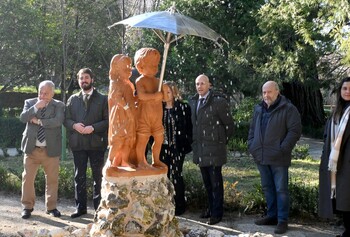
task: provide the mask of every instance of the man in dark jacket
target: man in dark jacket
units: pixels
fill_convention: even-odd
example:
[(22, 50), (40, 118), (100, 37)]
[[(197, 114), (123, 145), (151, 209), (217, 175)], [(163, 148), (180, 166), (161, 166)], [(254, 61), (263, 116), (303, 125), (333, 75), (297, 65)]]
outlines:
[(193, 141), (192, 145), (193, 153), (193, 162), (199, 165), (205, 187), (207, 191), (209, 204), (209, 209), (202, 213), (201, 218), (210, 218), (208, 224), (212, 225), (221, 221), (223, 214), (223, 204), (224, 196), (222, 172), (222, 167), (227, 161), (227, 152), (226, 145), (229, 139), (233, 135), (234, 123), (229, 108), (227, 100), (210, 89), (209, 78), (203, 74), (197, 77), (195, 81), (197, 93), (189, 102), (191, 107), (191, 116), (193, 127)]
[(248, 138), (248, 148), (254, 159), (260, 172), (262, 188), (264, 193), (267, 204), (267, 216), (254, 222), (258, 225), (276, 225), (275, 234), (282, 234), (286, 232), (288, 228), (289, 202), (288, 179), (288, 169), (291, 164), (291, 152), (301, 135), (301, 120), (300, 115), (297, 109), (292, 103), (279, 93), (279, 88), (277, 83), (273, 81), (267, 81), (262, 88), (263, 101), (259, 104), (255, 106), (253, 117), (250, 127)]
[(68, 130), (69, 138), (69, 145), (73, 153), (75, 174), (74, 180), (75, 182), (75, 191), (76, 211), (70, 215), (73, 219), (87, 213), (86, 173), (88, 160), (90, 160), (90, 164), (94, 181), (93, 194), (93, 202), (95, 211), (98, 207), (101, 199), (101, 193), (102, 171), (104, 164), (104, 155), (106, 150), (107, 144), (108, 118), (108, 103), (107, 96), (101, 94), (93, 87), (94, 77), (92, 71), (88, 68), (83, 68), (78, 72), (77, 77), (81, 91), (73, 95), (68, 99), (66, 107), (66, 116), (64, 124)]

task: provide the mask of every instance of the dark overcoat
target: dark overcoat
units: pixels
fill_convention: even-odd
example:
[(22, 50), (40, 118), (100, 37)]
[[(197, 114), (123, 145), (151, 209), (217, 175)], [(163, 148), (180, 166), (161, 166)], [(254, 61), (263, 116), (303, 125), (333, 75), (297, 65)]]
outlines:
[(281, 99), (277, 107), (272, 112), (267, 124), (266, 130), (264, 138), (261, 129), (262, 108), (263, 104), (261, 103), (255, 106), (254, 111), (253, 118), (251, 122), (248, 137), (248, 148), (254, 159), (257, 164), (264, 165), (287, 166), (291, 166), (291, 154), (294, 147), (301, 135), (302, 127), (300, 115), (296, 107), (285, 97), (281, 95)]
[(325, 128), (324, 137), (324, 143), (319, 170), (319, 216), (323, 218), (332, 218), (335, 210), (342, 211), (350, 211), (350, 153), (350, 120), (349, 120), (343, 135), (339, 156), (337, 165), (336, 184), (336, 200), (333, 207), (331, 197), (331, 192), (330, 171), (328, 171), (328, 166), (329, 156), (331, 149), (331, 138), (330, 134), (331, 126), (331, 119), (329, 119), (326, 124)]
[(193, 162), (201, 167), (216, 166), (221, 166), (227, 162), (227, 150), (226, 145), (229, 139), (232, 137), (234, 129), (234, 124), (232, 116), (229, 109), (228, 101), (221, 94), (210, 91), (210, 92), (203, 107), (200, 107), (197, 114), (198, 94), (191, 98), (189, 102), (191, 109), (191, 113), (193, 129), (193, 141), (192, 145), (193, 155)]

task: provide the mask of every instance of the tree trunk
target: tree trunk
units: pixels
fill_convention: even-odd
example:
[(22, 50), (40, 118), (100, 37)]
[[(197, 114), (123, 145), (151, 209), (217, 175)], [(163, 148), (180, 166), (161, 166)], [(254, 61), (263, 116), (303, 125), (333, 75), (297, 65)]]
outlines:
[(303, 126), (308, 126), (314, 128), (320, 128), (324, 126), (326, 118), (325, 113), (323, 107), (323, 98), (321, 93), (319, 89), (312, 88), (312, 86), (303, 84), (303, 83), (295, 81), (290, 83), (285, 82), (282, 84), (284, 89), (280, 92), (284, 95), (297, 107), (301, 115), (302, 121)]

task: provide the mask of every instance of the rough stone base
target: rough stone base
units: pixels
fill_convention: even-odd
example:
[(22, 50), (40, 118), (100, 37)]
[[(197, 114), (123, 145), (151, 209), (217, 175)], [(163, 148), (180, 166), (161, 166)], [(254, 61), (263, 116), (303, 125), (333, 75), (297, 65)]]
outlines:
[(164, 173), (159, 175), (128, 177), (104, 177), (101, 190), (102, 198), (100, 205), (94, 217), (94, 223), (90, 232), (90, 236), (110, 236), (137, 237), (141, 236), (150, 237), (182, 237), (183, 235), (178, 226), (178, 222), (175, 216), (175, 207), (173, 203), (174, 189), (173, 185)]

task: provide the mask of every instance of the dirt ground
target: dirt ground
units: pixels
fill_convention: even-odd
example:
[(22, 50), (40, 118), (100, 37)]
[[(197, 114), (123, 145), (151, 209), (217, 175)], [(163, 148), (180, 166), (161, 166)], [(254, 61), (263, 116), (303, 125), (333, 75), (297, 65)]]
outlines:
[[(61, 228), (68, 226), (73, 226), (79, 228), (85, 228), (87, 224), (92, 223), (94, 211), (90, 208), (87, 215), (82, 216), (82, 218), (71, 219), (70, 214), (75, 211), (74, 204), (74, 200), (60, 199), (58, 207), (62, 214), (61, 218), (51, 217), (45, 213), (44, 199), (38, 196), (31, 218), (25, 220), (21, 218), (20, 214), (22, 209), (19, 195), (11, 195), (0, 192), (0, 237), (16, 237), (20, 236), (17, 232), (25, 229), (29, 230), (33, 230)], [(268, 226), (258, 226), (254, 225), (254, 220), (257, 216), (240, 216), (236, 213), (226, 213), (222, 222), (214, 226), (205, 225), (204, 220), (198, 218), (199, 214), (186, 211), (183, 216), (177, 217), (181, 226), (189, 226), (193, 228), (200, 226), (210, 229), (216, 229), (230, 235), (249, 234), (252, 236), (256, 233), (260, 233), (260, 236), (278, 236), (273, 234), (274, 227)], [(333, 237), (337, 234), (341, 233), (342, 227), (336, 227), (327, 222), (319, 223), (312, 221), (303, 220), (302, 223), (298, 223), (298, 220), (292, 220), (289, 226), (289, 231), (283, 236), (294, 237)], [(243, 235), (246, 237), (249, 235)]]

